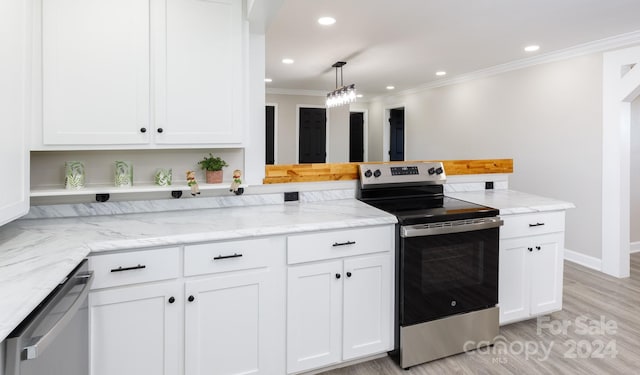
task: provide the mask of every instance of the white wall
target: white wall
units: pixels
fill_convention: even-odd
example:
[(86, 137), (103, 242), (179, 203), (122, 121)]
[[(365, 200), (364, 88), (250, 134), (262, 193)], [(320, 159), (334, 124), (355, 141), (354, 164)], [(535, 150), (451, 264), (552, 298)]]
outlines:
[[(324, 96), (298, 95), (272, 94), (267, 94), (265, 102), (271, 104), (277, 104), (277, 131), (276, 135), (277, 141), (276, 160), (276, 164), (292, 164), (297, 163), (297, 156), (296, 152), (297, 148), (297, 106), (325, 106), (325, 100)], [(327, 113), (328, 115), (329, 126), (327, 132), (329, 139), (329, 147), (327, 150), (327, 162), (348, 162), (349, 130), (349, 106), (342, 106), (330, 109)]]
[(630, 178), (630, 239), (631, 243), (640, 242), (640, 98), (638, 98), (631, 104), (631, 134), (630, 171), (631, 169)]
[(566, 248), (601, 259), (601, 217), (602, 115), (602, 54), (595, 54), (557, 62), (544, 64), (452, 85), (374, 101), (369, 107), (369, 138), (374, 144), (369, 145), (370, 156), (382, 155), (382, 129), (384, 109), (393, 104), (401, 104), (405, 107), (406, 159), (459, 159), (514, 158), (514, 173), (510, 179), (510, 188), (572, 202), (578, 207), (567, 212)]

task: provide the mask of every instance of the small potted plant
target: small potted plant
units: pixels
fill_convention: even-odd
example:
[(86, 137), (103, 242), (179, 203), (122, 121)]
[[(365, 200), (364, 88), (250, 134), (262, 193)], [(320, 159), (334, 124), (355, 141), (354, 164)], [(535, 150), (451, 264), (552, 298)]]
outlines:
[(221, 183), (223, 178), (222, 168), (229, 166), (223, 159), (219, 157), (214, 157), (210, 152), (208, 157), (205, 156), (202, 160), (198, 162), (201, 168), (201, 169), (205, 170), (206, 176), (206, 183), (208, 184)]

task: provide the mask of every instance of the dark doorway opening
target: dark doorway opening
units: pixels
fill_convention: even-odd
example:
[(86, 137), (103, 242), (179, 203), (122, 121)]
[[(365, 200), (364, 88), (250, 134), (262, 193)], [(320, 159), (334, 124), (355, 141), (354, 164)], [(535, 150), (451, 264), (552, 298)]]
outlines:
[(349, 133), (349, 162), (364, 162), (364, 112), (350, 112)]
[(326, 162), (326, 108), (307, 108), (301, 107), (299, 111), (299, 163), (322, 163)]
[(390, 109), (390, 116), (389, 120), (390, 128), (390, 149), (389, 151), (390, 161), (401, 161), (405, 160), (404, 151), (404, 108)]
[(265, 158), (265, 164), (270, 165), (275, 164), (275, 106), (271, 106), (267, 105), (265, 108), (266, 116), (266, 122), (265, 120), (266, 128), (266, 145), (265, 149), (266, 153)]

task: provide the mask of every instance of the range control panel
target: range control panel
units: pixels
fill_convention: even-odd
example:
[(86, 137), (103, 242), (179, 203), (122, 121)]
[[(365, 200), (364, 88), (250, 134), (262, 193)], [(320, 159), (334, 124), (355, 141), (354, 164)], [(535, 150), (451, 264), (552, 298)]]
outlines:
[(397, 163), (364, 164), (359, 164), (359, 171), (361, 187), (372, 186), (384, 184), (420, 183), (427, 184), (443, 184), (446, 180), (446, 176), (442, 162), (403, 162)]

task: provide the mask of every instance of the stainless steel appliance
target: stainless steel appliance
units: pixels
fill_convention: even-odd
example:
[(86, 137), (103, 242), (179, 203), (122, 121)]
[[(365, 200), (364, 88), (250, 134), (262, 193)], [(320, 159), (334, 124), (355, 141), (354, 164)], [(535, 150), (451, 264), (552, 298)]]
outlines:
[(87, 298), (93, 278), (92, 272), (88, 271), (87, 261), (83, 260), (15, 330), (6, 338), (6, 353), (4, 375), (87, 375), (89, 371), (88, 360), (88, 319)]
[(446, 176), (442, 163), (416, 163), (406, 162), (389, 164), (363, 164), (359, 166), (360, 180), (357, 191), (358, 199), (395, 215), (398, 219), (396, 238), (395, 349), (390, 354), (402, 368), (406, 368), (491, 343), (499, 333), (498, 290), (498, 264), (499, 228), (502, 224), (499, 210), (447, 197), (442, 193)]

